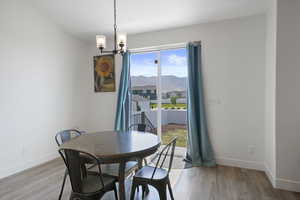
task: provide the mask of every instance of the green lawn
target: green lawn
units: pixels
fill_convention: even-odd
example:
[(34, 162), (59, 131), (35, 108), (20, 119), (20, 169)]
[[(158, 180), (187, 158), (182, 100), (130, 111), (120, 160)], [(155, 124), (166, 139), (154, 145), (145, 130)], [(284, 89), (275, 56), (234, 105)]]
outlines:
[(177, 141), (176, 146), (181, 147), (186, 147), (187, 139), (187, 130), (185, 129), (176, 129), (174, 130), (170, 130), (166, 132), (163, 132), (162, 135), (162, 142), (163, 144), (167, 144), (173, 137), (177, 136)]
[[(186, 109), (187, 105), (183, 103), (173, 104), (170, 103), (166, 104), (162, 104), (162, 108), (167, 109)], [(150, 105), (152, 109), (155, 108), (157, 108), (157, 104), (155, 103), (151, 103)]]

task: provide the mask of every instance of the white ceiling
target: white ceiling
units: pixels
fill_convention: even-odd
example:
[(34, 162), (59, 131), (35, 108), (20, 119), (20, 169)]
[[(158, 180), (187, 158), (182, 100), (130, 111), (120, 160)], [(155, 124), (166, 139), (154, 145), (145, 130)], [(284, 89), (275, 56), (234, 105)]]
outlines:
[[(208, 22), (245, 16), (253, 15), (265, 12), (266, 8), (266, 0), (117, 0), (118, 11), (117, 16), (119, 30), (130, 34), (172, 28)], [(83, 39), (94, 40), (95, 34), (103, 33), (107, 34), (112, 32), (113, 24), (113, 0), (32, 0), (35, 6), (63, 27), (67, 31)]]

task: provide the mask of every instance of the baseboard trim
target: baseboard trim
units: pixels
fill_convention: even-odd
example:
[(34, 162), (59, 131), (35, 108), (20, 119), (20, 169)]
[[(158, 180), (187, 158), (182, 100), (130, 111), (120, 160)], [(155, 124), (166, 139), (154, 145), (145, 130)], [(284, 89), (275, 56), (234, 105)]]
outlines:
[(243, 168), (248, 169), (252, 169), (262, 171), (264, 171), (269, 180), (274, 188), (279, 189), (296, 192), (300, 192), (300, 181), (296, 181), (280, 178), (276, 178), (275, 176), (268, 167), (267, 165), (259, 162), (254, 161), (250, 161), (235, 159), (230, 158), (218, 157), (217, 159), (216, 157), (217, 163), (217, 164), (227, 166)]
[(0, 169), (0, 179), (2, 179), (13, 175), (26, 170), (37, 166), (43, 164), (47, 162), (55, 159), (58, 158), (58, 154), (56, 153), (51, 153), (47, 155), (33, 160), (30, 160), (20, 164), (18, 164), (12, 167)]
[(275, 188), (284, 190), (296, 192), (300, 192), (300, 181), (295, 181), (286, 179), (278, 178), (276, 180), (276, 186)]
[(252, 169), (262, 171), (266, 170), (265, 169), (264, 164), (256, 161), (249, 161), (236, 159), (230, 158), (218, 157), (216, 158), (217, 164), (222, 165), (228, 166), (237, 167), (248, 169)]
[(265, 162), (265, 170), (264, 170), (267, 177), (271, 183), (274, 188), (276, 188), (276, 180), (275, 176)]
[(300, 192), (300, 181), (296, 181), (280, 178), (276, 178), (274, 174), (271, 171), (269, 167), (265, 164), (265, 170), (264, 170), (269, 180), (274, 188), (279, 189), (290, 191), (296, 192)]

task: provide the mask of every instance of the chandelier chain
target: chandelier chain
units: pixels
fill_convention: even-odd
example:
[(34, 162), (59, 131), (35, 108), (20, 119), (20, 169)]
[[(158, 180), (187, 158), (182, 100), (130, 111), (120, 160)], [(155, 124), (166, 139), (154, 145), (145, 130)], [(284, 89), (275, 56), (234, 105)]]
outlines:
[(114, 27), (117, 28), (117, 24), (116, 19), (117, 21), (116, 17), (117, 18), (116, 10), (117, 12), (116, 5), (116, 0), (114, 0)]
[[(114, 23), (113, 27), (114, 31), (114, 45), (113, 50), (110, 51), (104, 50), (106, 42), (106, 40), (105, 36), (101, 35), (97, 35), (96, 38), (97, 48), (101, 51), (101, 55), (103, 53), (111, 53), (115, 55), (115, 54), (119, 54), (123, 55), (126, 50), (126, 34), (121, 35), (123, 34), (118, 35), (117, 18), (117, 0), (113, 0), (114, 16)], [(119, 40), (121, 41), (116, 41)]]
[(116, 53), (117, 49), (117, 25), (116, 22), (117, 24), (116, 19), (117, 16), (116, 11), (116, 0), (114, 0), (114, 50)]

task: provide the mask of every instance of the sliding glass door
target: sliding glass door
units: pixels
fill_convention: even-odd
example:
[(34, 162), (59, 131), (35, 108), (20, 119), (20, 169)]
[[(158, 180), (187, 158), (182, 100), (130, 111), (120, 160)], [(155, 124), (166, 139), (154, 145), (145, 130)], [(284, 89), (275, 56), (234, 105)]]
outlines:
[(157, 120), (158, 110), (156, 106), (158, 101), (158, 73), (157, 59), (157, 52), (148, 52), (146, 53), (136, 53), (131, 56), (131, 67), (130, 71), (131, 75), (131, 79), (132, 109), (132, 115), (131, 122), (134, 129), (137, 129), (140, 124), (145, 124), (146, 132), (151, 132), (158, 135), (160, 131), (158, 129), (159, 125)]
[(167, 143), (173, 137), (177, 136), (177, 147), (186, 147), (187, 131), (186, 121), (187, 119), (187, 103), (186, 99), (187, 95), (187, 72), (186, 53), (186, 49), (171, 49), (169, 50), (164, 50), (160, 52), (160, 56), (161, 66), (160, 64), (161, 72), (160, 76), (161, 82), (160, 86), (161, 96), (161, 134), (163, 143)]
[(177, 146), (185, 148), (187, 135), (186, 120), (187, 109), (186, 98), (187, 73), (186, 50), (182, 48), (180, 49), (171, 49), (137, 53), (133, 54), (131, 58), (131, 81), (132, 103), (132, 110), (133, 116), (131, 120), (133, 124), (146, 124), (148, 132), (152, 132), (156, 134), (160, 137), (163, 144), (166, 144), (172, 137), (177, 136), (178, 138)]

